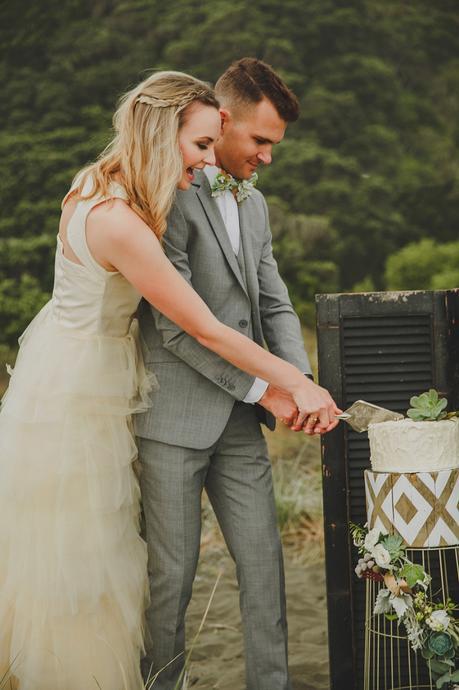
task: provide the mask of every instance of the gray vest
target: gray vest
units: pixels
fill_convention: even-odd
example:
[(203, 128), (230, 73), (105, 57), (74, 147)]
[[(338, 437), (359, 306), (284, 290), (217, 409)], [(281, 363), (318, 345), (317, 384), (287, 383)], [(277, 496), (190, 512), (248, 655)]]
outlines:
[[(242, 238), (240, 238), (239, 248), (239, 252), (236, 256), (241, 273), (246, 289), (247, 287), (247, 282), (246, 267), (245, 262), (243, 245)], [(248, 329), (247, 336), (253, 339), (253, 328), (252, 319), (250, 319)]]

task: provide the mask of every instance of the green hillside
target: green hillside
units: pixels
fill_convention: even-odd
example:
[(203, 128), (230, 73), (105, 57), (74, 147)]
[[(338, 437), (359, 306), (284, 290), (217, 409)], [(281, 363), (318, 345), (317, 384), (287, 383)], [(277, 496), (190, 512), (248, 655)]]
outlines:
[[(459, 7), (456, 0), (288, 0), (234, 1), (138, 0), (26, 0), (0, 4), (1, 79), (2, 83), (0, 153), (0, 344), (11, 347), (37, 308), (48, 298), (52, 283), (53, 256), (60, 202), (75, 171), (96, 156), (110, 136), (111, 118), (118, 96), (152, 69), (172, 68), (187, 71), (213, 82), (232, 60), (249, 54), (264, 59), (282, 74), (301, 99), (302, 115), (275, 151), (274, 163), (261, 174), (260, 187), (269, 198), (277, 256), (296, 305), (306, 322), (312, 323), (314, 292), (361, 289), (453, 287), (459, 285), (458, 242), (459, 193)], [(434, 269), (429, 262), (429, 253), (435, 256)]]

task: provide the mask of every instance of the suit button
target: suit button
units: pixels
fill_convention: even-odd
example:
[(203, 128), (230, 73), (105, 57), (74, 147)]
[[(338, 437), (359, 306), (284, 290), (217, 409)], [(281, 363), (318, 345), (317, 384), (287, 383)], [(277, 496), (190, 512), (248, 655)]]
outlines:
[(244, 319), (241, 319), (239, 322), (239, 326), (242, 328), (246, 328), (248, 325), (248, 321)]

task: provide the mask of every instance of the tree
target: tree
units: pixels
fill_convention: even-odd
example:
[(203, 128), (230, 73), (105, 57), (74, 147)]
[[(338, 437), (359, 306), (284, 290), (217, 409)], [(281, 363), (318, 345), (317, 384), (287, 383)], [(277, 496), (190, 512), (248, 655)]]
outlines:
[[(44, 238), (36, 259), (27, 242), (16, 251), (0, 249), (4, 280), (17, 281), (5, 291), (23, 305), (24, 285), (49, 295), (53, 245), (57, 230), (61, 201), (76, 171), (97, 156), (111, 136), (111, 116), (120, 95), (153, 69), (180, 69), (213, 82), (231, 61), (249, 54), (268, 61), (297, 93), (302, 107), (299, 121), (289, 126), (285, 140), (274, 149), (274, 163), (260, 175), (260, 189), (283, 203), (284, 233), (275, 238), (276, 254), (298, 308), (304, 317), (311, 318), (314, 291), (349, 290), (357, 284), (385, 288), (387, 260), (407, 245), (417, 244), (427, 237), (444, 246), (456, 242), (459, 211), (459, 16), (455, 0), (401, 2), (397, 0), (262, 0), (258, 2), (205, 0), (199, 3), (152, 0), (22, 0), (20, 14), (13, 3), (0, 4), (0, 75), (2, 82), (0, 152), (0, 240)], [(437, 269), (428, 285), (450, 284), (455, 268)], [(397, 284), (396, 273), (388, 265), (389, 284)], [(42, 297), (29, 301), (30, 317)], [(403, 285), (425, 283), (424, 278), (413, 277)], [(312, 241), (313, 228), (320, 227), (321, 239)], [(6, 260), (18, 261), (16, 269), (7, 269)], [(29, 276), (37, 283), (27, 283), (21, 276)]]
[(387, 289), (391, 290), (448, 289), (459, 287), (459, 241), (440, 245), (431, 239), (424, 239), (419, 242), (410, 244), (391, 256), (387, 261), (385, 275)]

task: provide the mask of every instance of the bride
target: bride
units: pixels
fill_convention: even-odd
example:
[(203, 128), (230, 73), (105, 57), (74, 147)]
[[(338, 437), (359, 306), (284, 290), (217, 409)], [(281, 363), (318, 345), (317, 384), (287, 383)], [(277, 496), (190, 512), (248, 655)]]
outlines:
[(138, 532), (139, 488), (132, 464), (137, 456), (130, 416), (148, 407), (148, 393), (154, 382), (147, 377), (139, 352), (134, 314), (142, 296), (202, 344), (240, 368), (291, 393), (299, 408), (298, 425), (312, 414), (319, 420), (316, 429), (327, 431), (334, 427), (337, 409), (329, 393), (303, 376), (295, 367), (265, 351), (249, 339), (216, 320), (203, 301), (173, 267), (162, 251), (161, 239), (176, 188), (187, 189), (193, 179), (193, 169), (215, 164), (213, 149), (220, 127), (218, 104), (210, 87), (192, 77), (178, 72), (156, 72), (125, 95), (114, 117), (115, 138), (96, 162), (79, 173), (64, 200), (57, 242), (53, 296), (21, 336), (20, 349), (0, 414), (0, 677), (19, 690), (140, 690), (143, 686), (139, 665), (143, 641), (143, 616), (147, 594), (146, 548)]

